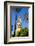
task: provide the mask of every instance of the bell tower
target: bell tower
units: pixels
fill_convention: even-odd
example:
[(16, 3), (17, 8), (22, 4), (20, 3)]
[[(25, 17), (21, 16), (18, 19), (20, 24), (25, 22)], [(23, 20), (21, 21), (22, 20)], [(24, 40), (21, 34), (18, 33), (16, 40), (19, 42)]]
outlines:
[(17, 35), (17, 31), (20, 32), (21, 32), (22, 27), (21, 24), (21, 17), (19, 16), (17, 21), (16, 28), (16, 33)]

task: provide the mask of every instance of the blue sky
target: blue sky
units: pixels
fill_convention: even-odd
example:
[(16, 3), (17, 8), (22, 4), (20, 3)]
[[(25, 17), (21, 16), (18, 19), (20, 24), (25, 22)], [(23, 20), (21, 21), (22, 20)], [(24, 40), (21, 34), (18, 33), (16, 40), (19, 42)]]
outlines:
[(13, 30), (12, 30), (14, 33), (14, 29), (15, 21), (15, 17), (17, 14), (17, 19), (20, 15), (21, 16), (22, 24), (22, 28), (28, 27), (28, 20), (27, 22), (24, 18), (25, 14), (28, 14), (28, 8), (27, 7), (23, 8), (23, 6), (19, 12), (16, 12), (16, 8), (11, 9), (10, 11), (11, 21), (11, 25), (13, 25)]

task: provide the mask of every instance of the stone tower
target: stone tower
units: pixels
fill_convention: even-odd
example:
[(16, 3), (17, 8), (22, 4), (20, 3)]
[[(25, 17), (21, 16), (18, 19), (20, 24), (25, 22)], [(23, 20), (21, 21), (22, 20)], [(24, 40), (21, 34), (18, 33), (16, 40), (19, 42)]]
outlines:
[(22, 27), (21, 24), (21, 17), (19, 16), (17, 21), (16, 28), (16, 34), (17, 36), (17, 32), (21, 32)]

